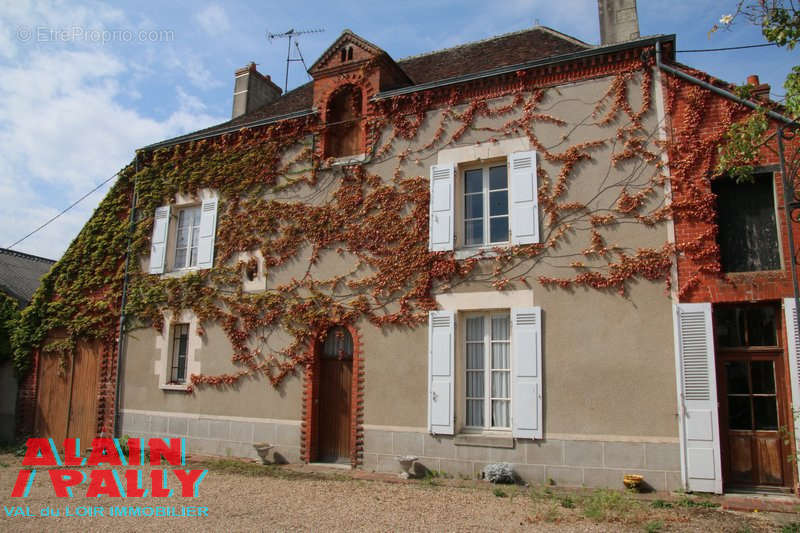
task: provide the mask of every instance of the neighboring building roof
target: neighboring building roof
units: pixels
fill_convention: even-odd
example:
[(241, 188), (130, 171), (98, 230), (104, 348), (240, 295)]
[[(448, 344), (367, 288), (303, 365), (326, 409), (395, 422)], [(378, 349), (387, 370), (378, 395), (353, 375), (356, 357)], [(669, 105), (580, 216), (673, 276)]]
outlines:
[[(593, 46), (544, 26), (537, 26), (532, 28), (398, 60), (397, 64), (409, 77), (415, 85), (423, 84), (550, 57), (568, 54), (593, 48)], [(152, 145), (173, 144), (189, 140), (199, 135), (207, 135), (229, 131), (233, 128), (248, 126), (255, 122), (312, 111), (313, 81), (285, 93), (276, 100), (248, 113), (214, 126)]]
[(27, 305), (31, 300), (35, 291), (39, 286), (41, 277), (48, 272), (56, 261), (4, 248), (0, 248), (0, 290), (13, 297), (23, 306)]

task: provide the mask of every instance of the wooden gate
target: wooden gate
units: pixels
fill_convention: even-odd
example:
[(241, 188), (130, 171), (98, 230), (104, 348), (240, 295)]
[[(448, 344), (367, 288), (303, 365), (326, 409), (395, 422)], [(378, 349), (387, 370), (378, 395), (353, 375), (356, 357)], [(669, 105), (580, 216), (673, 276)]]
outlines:
[(98, 341), (79, 341), (73, 354), (67, 356), (63, 363), (58, 355), (41, 354), (39, 359), (38, 382), (34, 426), (34, 432), (37, 437), (53, 438), (60, 449), (65, 438), (80, 438), (82, 448), (88, 447), (97, 432), (97, 405), (100, 364), (102, 353), (102, 344)]

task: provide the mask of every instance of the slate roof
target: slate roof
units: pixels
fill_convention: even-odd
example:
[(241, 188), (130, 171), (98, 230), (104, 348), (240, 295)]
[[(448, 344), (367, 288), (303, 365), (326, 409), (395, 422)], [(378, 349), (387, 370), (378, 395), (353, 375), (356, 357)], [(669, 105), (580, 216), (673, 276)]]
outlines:
[(0, 248), (0, 290), (17, 299), (21, 306), (27, 305), (38, 287), (41, 277), (48, 272), (56, 261), (4, 248)]
[[(519, 64), (540, 59), (586, 50), (593, 46), (544, 26), (531, 28), (453, 47), (395, 61), (416, 85), (477, 73), (495, 68)], [(254, 122), (305, 111), (312, 112), (313, 82), (309, 82), (284, 94), (276, 100), (250, 112), (220, 124), (166, 141), (165, 144), (175, 144), (196, 136), (221, 133), (232, 128), (243, 127)]]

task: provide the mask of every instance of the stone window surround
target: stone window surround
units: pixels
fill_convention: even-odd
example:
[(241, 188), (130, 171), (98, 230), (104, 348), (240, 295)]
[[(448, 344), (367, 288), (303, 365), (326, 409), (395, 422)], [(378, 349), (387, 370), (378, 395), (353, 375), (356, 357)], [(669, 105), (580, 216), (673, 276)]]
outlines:
[[(184, 310), (176, 318), (170, 310), (163, 311), (164, 320), (161, 333), (156, 338), (156, 353), (160, 353), (160, 358), (154, 363), (154, 374), (158, 377), (159, 389), (167, 391), (187, 391), (191, 384), (191, 374), (201, 374), (201, 364), (197, 359), (197, 350), (202, 346), (202, 337), (197, 333), (198, 319), (194, 312), (190, 310)], [(189, 330), (186, 359), (186, 384), (173, 384), (169, 383), (171, 359), (172, 337), (173, 326), (180, 323), (189, 323)]]
[[(219, 194), (215, 189), (204, 188), (198, 190), (196, 194), (190, 194), (179, 192), (176, 193), (169, 204), (170, 208), (170, 217), (167, 235), (165, 268), (163, 273), (159, 275), (163, 278), (181, 277), (190, 272), (195, 272), (200, 270), (197, 266), (174, 269), (175, 253), (175, 249), (177, 234), (177, 214), (180, 209), (196, 206), (200, 206), (204, 200), (219, 199)], [(219, 226), (219, 213), (216, 222)], [(149, 256), (147, 260), (149, 266)]]
[(511, 153), (531, 150), (530, 142), (527, 137), (518, 137), (516, 138), (504, 139), (494, 142), (486, 141), (470, 145), (444, 149), (440, 150), (437, 155), (437, 164), (442, 165), (451, 164), (455, 165), (454, 203), (455, 209), (454, 225), (456, 238), (454, 247), (456, 259), (465, 259), (482, 254), (488, 258), (496, 255), (491, 248), (512, 246), (510, 243), (492, 244), (476, 247), (465, 247), (463, 220), (464, 211), (463, 202), (463, 181), (460, 176), (467, 167), (475, 168), (477, 165), (495, 163), (508, 157)]
[[(456, 312), (456, 331), (465, 331), (465, 319), (466, 313), (477, 311), (490, 311), (509, 310), (515, 307), (532, 307), (534, 303), (534, 290), (510, 290), (508, 291), (489, 291), (437, 294), (435, 298), (439, 309)], [(510, 430), (465, 428), (465, 397), (466, 393), (465, 374), (466, 349), (464, 335), (458, 334), (455, 357), (455, 407), (456, 417), (454, 445), (459, 446), (512, 447), (514, 441)]]

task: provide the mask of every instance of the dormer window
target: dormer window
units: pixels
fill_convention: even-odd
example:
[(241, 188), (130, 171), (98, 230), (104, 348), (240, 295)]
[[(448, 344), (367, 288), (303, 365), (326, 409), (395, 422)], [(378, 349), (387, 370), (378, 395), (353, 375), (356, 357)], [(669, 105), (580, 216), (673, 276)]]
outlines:
[(361, 89), (353, 85), (348, 84), (341, 87), (335, 91), (328, 101), (327, 117), (326, 150), (326, 157), (332, 157), (336, 158), (358, 154), (362, 152), (362, 98)]

